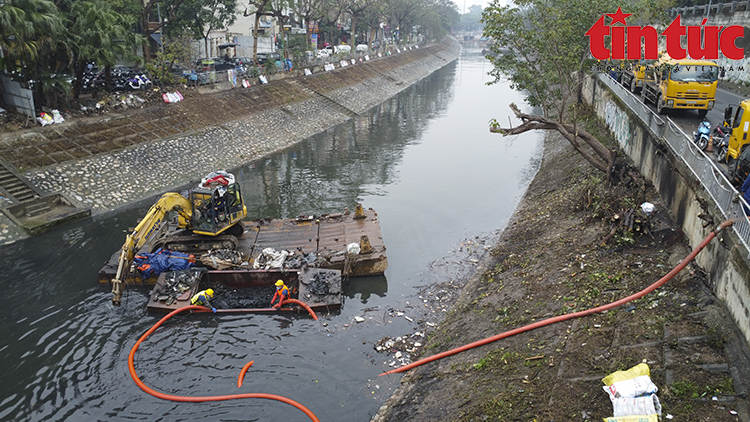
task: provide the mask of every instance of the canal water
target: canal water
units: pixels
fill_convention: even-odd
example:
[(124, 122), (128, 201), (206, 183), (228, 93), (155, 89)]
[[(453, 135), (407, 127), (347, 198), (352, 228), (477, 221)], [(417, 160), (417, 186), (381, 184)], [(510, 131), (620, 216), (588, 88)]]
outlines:
[[(390, 266), (383, 277), (352, 278), (346, 286), (344, 309), (314, 321), (303, 315), (192, 315), (175, 317), (154, 333), (137, 351), (135, 367), (145, 384), (161, 392), (177, 395), (210, 396), (244, 393), (271, 393), (287, 396), (312, 410), (323, 421), (368, 421), (399, 384), (400, 375), (378, 377), (395, 359), (376, 352), (373, 345), (382, 338), (416, 333), (420, 321), (438, 322), (440, 312), (424, 311), (420, 291), (427, 284), (450, 279), (475, 264), (466, 258), (479, 256), (505, 226), (539, 165), (543, 134), (534, 133), (511, 138), (490, 134), (487, 126), (492, 117), (507, 123), (511, 101), (523, 105), (523, 98), (506, 84), (486, 85), (491, 66), (478, 50), (464, 50), (460, 59), (367, 113), (277, 154), (233, 171), (243, 185), (243, 193), (252, 218), (274, 218), (342, 211), (358, 202), (378, 212)], [(108, 289), (97, 284), (97, 272), (110, 255), (122, 245), (124, 234), (148, 208), (152, 200), (125, 210), (103, 215), (0, 248), (0, 288), (2, 292), (0, 356), (0, 421), (188, 421), (197, 420), (294, 422), (309, 420), (301, 411), (279, 402), (257, 398), (204, 403), (178, 403), (155, 398), (141, 391), (128, 374), (127, 358), (133, 343), (161, 317), (145, 312), (148, 289), (127, 288), (121, 307), (112, 307)], [(240, 368), (254, 359), (241, 390), (236, 387)], [(356, 316), (365, 316), (365, 322), (355, 323)]]

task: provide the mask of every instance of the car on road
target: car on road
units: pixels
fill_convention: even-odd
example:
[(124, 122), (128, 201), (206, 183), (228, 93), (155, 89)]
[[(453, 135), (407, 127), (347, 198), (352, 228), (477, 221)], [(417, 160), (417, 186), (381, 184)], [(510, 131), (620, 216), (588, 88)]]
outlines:
[(355, 48), (355, 52), (358, 53), (367, 53), (369, 49), (368, 45), (366, 44), (358, 44)]
[(328, 46), (321, 49), (317, 50), (316, 54), (317, 58), (324, 58), (329, 57), (333, 55), (333, 48), (329, 46)]
[(257, 60), (259, 65), (264, 65), (269, 62), (275, 63), (282, 61), (282, 56), (277, 52), (266, 52), (262, 53), (257, 53)]
[(351, 51), (351, 46), (344, 44), (334, 47), (334, 54), (345, 53), (350, 53)]

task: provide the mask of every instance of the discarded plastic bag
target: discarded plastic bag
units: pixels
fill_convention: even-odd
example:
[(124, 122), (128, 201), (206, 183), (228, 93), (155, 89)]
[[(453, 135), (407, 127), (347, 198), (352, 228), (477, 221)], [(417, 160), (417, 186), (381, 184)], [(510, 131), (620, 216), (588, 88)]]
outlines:
[(54, 109), (56, 110), (52, 110), (52, 115), (54, 123), (58, 124), (64, 122), (64, 118), (61, 115), (59, 111), (59, 110)]
[(289, 254), (287, 251), (278, 252), (272, 248), (265, 248), (261, 253), (255, 260), (252, 266), (256, 269), (282, 268), (285, 260)]
[(658, 389), (656, 385), (650, 380), (650, 370), (647, 364), (641, 363), (626, 371), (616, 371), (601, 380), (605, 385), (604, 390), (608, 392), (611, 398), (624, 397), (636, 397), (644, 395), (656, 393)]
[(656, 414), (661, 415), (661, 405), (656, 394), (651, 394), (647, 396), (637, 397), (622, 397), (616, 398), (610, 397), (613, 405), (613, 413), (615, 417), (639, 415), (649, 415)]
[(360, 253), (361, 249), (359, 244), (355, 242), (354, 242), (347, 245), (347, 253), (354, 254), (352, 255), (357, 255)]
[(645, 202), (641, 204), (641, 208), (643, 212), (646, 216), (650, 216), (650, 215), (653, 211), (655, 207), (652, 203), (649, 202)]

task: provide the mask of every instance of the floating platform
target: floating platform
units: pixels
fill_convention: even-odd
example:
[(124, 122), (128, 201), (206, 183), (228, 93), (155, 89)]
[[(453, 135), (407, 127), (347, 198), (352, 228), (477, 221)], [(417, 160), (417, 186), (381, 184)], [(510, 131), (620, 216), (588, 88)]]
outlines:
[[(319, 216), (310, 216), (288, 219), (249, 221), (242, 222), (244, 229), (243, 235), (238, 238), (237, 250), (254, 261), (266, 247), (278, 251), (284, 250), (296, 254), (315, 254), (316, 258), (315, 267), (340, 270), (344, 277), (382, 275), (388, 267), (386, 250), (381, 233), (377, 213), (371, 209), (366, 209), (361, 217), (355, 219), (355, 213), (338, 213)], [(111, 257), (99, 272), (99, 283), (110, 283), (117, 271), (119, 254), (119, 249)], [(138, 271), (128, 274), (124, 281), (132, 285), (155, 284), (158, 277), (143, 279)], [(353, 243), (360, 245), (361, 252), (348, 258), (347, 246)], [(139, 252), (154, 252), (150, 248)]]
[(329, 311), (339, 309), (342, 305), (342, 283), (341, 272), (337, 270), (310, 268), (289, 271), (273, 270), (213, 270), (205, 271), (195, 268), (173, 272), (167, 272), (159, 275), (147, 305), (149, 311), (166, 313), (190, 305), (190, 298), (200, 291), (210, 288), (215, 292), (211, 302), (219, 311), (268, 312), (292, 311), (297, 309), (290, 308), (272, 309), (270, 303), (275, 292), (274, 283), (281, 278), (291, 291), (291, 298), (300, 300), (316, 311)]

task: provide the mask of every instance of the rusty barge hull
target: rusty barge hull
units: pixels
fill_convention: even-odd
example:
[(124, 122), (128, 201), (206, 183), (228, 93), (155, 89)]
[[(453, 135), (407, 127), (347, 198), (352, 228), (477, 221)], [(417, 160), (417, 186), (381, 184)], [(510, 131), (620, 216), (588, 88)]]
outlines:
[[(348, 214), (340, 213), (291, 219), (248, 221), (243, 222), (245, 232), (238, 239), (237, 249), (245, 256), (256, 259), (263, 249), (268, 248), (306, 254), (313, 253), (324, 262), (318, 265), (321, 268), (340, 270), (344, 276), (364, 276), (383, 275), (388, 265), (386, 250), (381, 233), (377, 213), (371, 209), (367, 209), (362, 218), (355, 218), (353, 213)], [(114, 278), (117, 270), (119, 254), (119, 249), (111, 257), (99, 272), (99, 283), (108, 284)], [(347, 245), (354, 243), (359, 244), (365, 235), (371, 248), (365, 248), (349, 262), (346, 262)], [(137, 273), (128, 274), (124, 281), (132, 285), (152, 285), (157, 283), (157, 276), (144, 279)], [(153, 252), (149, 250), (142, 252)]]

